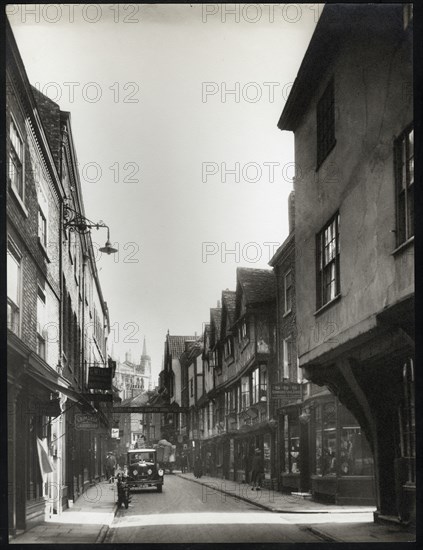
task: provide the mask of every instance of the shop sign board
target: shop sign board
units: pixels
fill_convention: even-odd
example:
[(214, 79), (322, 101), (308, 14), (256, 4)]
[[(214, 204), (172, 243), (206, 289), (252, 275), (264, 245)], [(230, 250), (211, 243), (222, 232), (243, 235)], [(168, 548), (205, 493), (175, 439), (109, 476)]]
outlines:
[(90, 389), (111, 390), (112, 386), (112, 368), (96, 367), (89, 367), (88, 388)]
[[(283, 381), (272, 385), (271, 392), (271, 397), (274, 399), (278, 399), (284, 401), (284, 404), (289, 403), (302, 398), (302, 391), (301, 384), (295, 383), (297, 382)], [(279, 406), (283, 406), (282, 404)]]
[(93, 414), (81, 413), (76, 413), (75, 416), (75, 429), (78, 430), (90, 431), (91, 430), (97, 430), (99, 427), (99, 421), (97, 416)]

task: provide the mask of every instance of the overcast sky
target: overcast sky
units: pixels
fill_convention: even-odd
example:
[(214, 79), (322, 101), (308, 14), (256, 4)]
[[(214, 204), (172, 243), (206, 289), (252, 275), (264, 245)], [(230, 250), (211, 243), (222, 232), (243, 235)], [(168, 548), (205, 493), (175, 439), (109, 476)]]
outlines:
[[(8, 6), (9, 18), (31, 83), (59, 104), (61, 110), (70, 111), (87, 217), (95, 221), (103, 220), (111, 227), (111, 238), (120, 253), (114, 256), (98, 256), (98, 268), (104, 295), (110, 310), (114, 354), (122, 359), (129, 348), (135, 360), (141, 353), (144, 334), (152, 361), (155, 381), (160, 370), (165, 334), (200, 334), (223, 289), (235, 289), (236, 266), (267, 267), (273, 245), (264, 243), (282, 243), (288, 234), (287, 197), (292, 188), (293, 164), (293, 135), (277, 130), (277, 122), (318, 19), (317, 5), (277, 4), (238, 5), (236, 14), (228, 13), (235, 5), (150, 5), (72, 5)], [(93, 241), (101, 247), (106, 239), (105, 230), (93, 231)]]

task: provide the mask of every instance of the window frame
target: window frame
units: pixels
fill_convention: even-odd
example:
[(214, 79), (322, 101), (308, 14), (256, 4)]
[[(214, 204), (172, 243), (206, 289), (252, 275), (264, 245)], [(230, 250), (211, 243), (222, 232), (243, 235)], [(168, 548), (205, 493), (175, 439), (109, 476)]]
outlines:
[[(292, 362), (292, 347), (293, 339), (291, 334), (282, 340), (283, 367), (282, 374), (282, 380), (291, 380)], [(289, 352), (291, 347), (291, 353)], [(291, 359), (291, 361), (288, 360)]]
[(39, 280), (37, 286), (37, 353), (42, 359), (46, 360), (47, 354), (47, 345), (46, 330), (45, 325), (41, 328), (41, 322), (38, 317), (38, 304), (40, 300), (43, 304), (44, 314), (43, 318), (44, 323), (46, 319), (47, 307), (47, 302), (46, 298), (45, 285), (44, 281)]
[[(396, 246), (398, 247), (406, 242), (414, 236), (414, 188), (415, 184), (414, 171), (414, 124), (413, 122), (408, 125), (394, 141), (394, 161), (395, 183), (396, 221)], [(410, 156), (410, 141), (409, 136), (413, 134), (413, 151)], [(412, 224), (410, 221), (410, 196), (412, 207)], [(411, 178), (410, 161), (412, 161), (413, 169)], [(403, 213), (401, 210), (401, 204), (403, 204)], [(405, 168), (405, 183), (404, 180), (404, 166)]]
[(39, 205), (38, 210), (38, 236), (41, 244), (45, 249), (47, 246), (47, 219), (45, 214), (42, 208)]
[[(22, 255), (18, 247), (14, 244), (10, 238), (8, 240), (7, 253), (13, 260), (17, 266), (17, 299), (18, 303), (15, 303), (14, 299), (9, 296), (7, 289), (6, 288), (7, 300), (7, 308), (11, 310), (11, 315), (13, 318), (12, 324), (16, 326), (16, 330), (8, 326), (9, 329), (17, 335), (20, 336), (21, 330), (21, 315), (22, 293), (22, 278), (23, 274), (22, 269)], [(16, 317), (18, 321), (15, 321)]]
[[(339, 230), (340, 220), (340, 215), (338, 210), (316, 235), (316, 309), (317, 311), (324, 307), (338, 298), (341, 292), (340, 277), (340, 234)], [(325, 250), (333, 240), (335, 244), (335, 250), (334, 254), (326, 264), (324, 264)], [(325, 237), (327, 231), (334, 223), (334, 238), (326, 244)], [(335, 285), (334, 296), (326, 299), (327, 288), (331, 286), (332, 280)], [(334, 267), (334, 278), (330, 280), (330, 284), (326, 284), (326, 273), (331, 273), (333, 265)]]
[(316, 110), (316, 171), (318, 170), (334, 147), (336, 143), (335, 132), (335, 92), (334, 77), (331, 77), (326, 86), (317, 103)]
[(225, 341), (224, 345), (225, 359), (229, 358), (234, 356), (234, 351), (233, 338), (232, 336), (228, 336)]
[[(293, 280), (293, 274), (292, 269), (290, 269), (284, 274), (283, 278), (284, 284), (283, 289), (284, 287), (284, 315), (286, 315), (292, 312), (292, 308), (293, 288), (294, 287)], [(290, 289), (291, 291), (290, 299), (291, 301), (289, 308), (287, 306), (287, 290)], [(291, 276), (291, 283), (288, 287), (287, 285), (287, 279), (290, 274)]]
[[(25, 141), (21, 130), (13, 114), (10, 112), (9, 135), (8, 169), (8, 173), (7, 177), (11, 188), (17, 198), (21, 201), (24, 206), (25, 202), (26, 191), (25, 186)], [(19, 173), (22, 192), (14, 185), (14, 178), (10, 178), (11, 170), (11, 161), (14, 167), (13, 158), (16, 158), (20, 164), (20, 171)], [(15, 148), (11, 135), (11, 130), (12, 124), (15, 129), (18, 138), (21, 142), (22, 158), (20, 158)]]

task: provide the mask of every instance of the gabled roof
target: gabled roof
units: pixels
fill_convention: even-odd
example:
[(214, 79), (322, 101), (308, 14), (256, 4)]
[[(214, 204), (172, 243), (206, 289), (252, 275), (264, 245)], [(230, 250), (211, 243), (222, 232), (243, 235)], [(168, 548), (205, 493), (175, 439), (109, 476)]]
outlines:
[(267, 269), (243, 268), (237, 268), (237, 287), (241, 287), (245, 297), (245, 301), (247, 305), (270, 302), (276, 299), (276, 279), (273, 270)]
[(375, 34), (384, 36), (388, 40), (397, 40), (402, 31), (402, 4), (352, 3), (327, 3), (324, 7), (300, 67), (278, 123), (278, 127), (282, 130), (295, 131), (299, 120), (309, 104), (321, 80), (331, 67), (343, 44), (350, 45), (352, 35), (356, 39), (365, 40)]
[(185, 341), (189, 341), (196, 340), (196, 336), (174, 336), (168, 335), (167, 338), (169, 345), (169, 353), (171, 354), (173, 359), (179, 359), (185, 350)]
[(268, 262), (270, 266), (275, 267), (284, 259), (291, 253), (295, 254), (295, 231), (291, 231), (291, 232), (285, 240), (279, 247), (276, 251), (272, 258)]
[(147, 392), (143, 392), (133, 397), (126, 399), (122, 401), (121, 406), (133, 406), (133, 407), (145, 405), (147, 404), (150, 398), (150, 397)]

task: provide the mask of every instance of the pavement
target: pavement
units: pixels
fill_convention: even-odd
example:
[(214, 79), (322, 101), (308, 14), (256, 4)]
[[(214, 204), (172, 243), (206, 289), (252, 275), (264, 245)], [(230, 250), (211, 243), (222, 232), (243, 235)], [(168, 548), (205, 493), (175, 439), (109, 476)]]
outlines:
[(9, 544), (31, 544), (58, 543), (62, 544), (77, 543), (99, 543), (103, 542), (112, 523), (117, 510), (117, 491), (116, 484), (103, 481), (90, 486), (75, 502), (72, 508), (68, 508), (60, 515), (53, 515), (48, 520), (36, 525), (22, 534), (10, 539)]
[[(175, 473), (177, 476), (198, 484), (206, 486), (210, 493), (219, 492), (230, 495), (240, 500), (252, 503), (261, 508), (272, 512), (286, 514), (309, 514), (308, 530), (326, 542), (413, 542), (417, 539), (414, 528), (394, 524), (390, 525), (375, 524), (372, 519), (368, 521), (361, 521), (363, 516), (372, 517), (376, 508), (366, 506), (329, 504), (317, 502), (307, 498), (282, 493), (268, 489), (261, 489), (261, 491), (252, 491), (248, 484), (231, 481), (209, 476), (202, 476), (199, 480), (191, 473)], [(344, 522), (345, 514), (357, 514), (358, 521), (347, 526)], [(330, 521), (320, 522), (321, 514), (330, 514)], [(319, 522), (314, 523), (313, 514), (316, 514), (315, 519), (319, 518)], [(350, 516), (352, 521), (355, 516)]]

